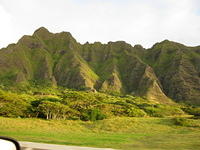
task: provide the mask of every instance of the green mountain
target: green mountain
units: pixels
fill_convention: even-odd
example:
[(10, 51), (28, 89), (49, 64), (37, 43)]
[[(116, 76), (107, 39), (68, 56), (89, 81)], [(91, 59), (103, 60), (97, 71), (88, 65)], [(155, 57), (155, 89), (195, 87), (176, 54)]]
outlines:
[(123, 41), (111, 42), (104, 44), (99, 42), (81, 44), (76, 41), (69, 32), (64, 32), (53, 34), (43, 27), (41, 27), (31, 36), (23, 36), (16, 44), (12, 44), (7, 47), (0, 50), (0, 82), (5, 86), (14, 86), (20, 84), (29, 85), (35, 83), (43, 84), (51, 86), (61, 86), (81, 90), (100, 91), (110, 93), (131, 94), (145, 97), (152, 101), (160, 103), (173, 103), (170, 99), (195, 104), (200, 104), (200, 47), (188, 47), (181, 44), (169, 41), (165, 41), (155, 44), (151, 49), (145, 49), (139, 45), (132, 46)]
[(181, 44), (166, 40), (162, 42), (155, 44), (151, 49), (147, 50), (145, 56), (144, 54), (143, 60), (150, 65), (154, 69), (157, 76), (163, 88), (163, 90), (167, 96), (174, 99), (178, 101), (183, 101), (195, 104), (200, 104), (200, 52), (199, 54), (200, 47), (188, 47)]

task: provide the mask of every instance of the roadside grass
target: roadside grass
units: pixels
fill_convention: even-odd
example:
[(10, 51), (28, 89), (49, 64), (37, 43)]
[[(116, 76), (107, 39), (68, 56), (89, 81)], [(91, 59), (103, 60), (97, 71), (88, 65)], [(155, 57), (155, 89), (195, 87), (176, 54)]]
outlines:
[(195, 120), (196, 126), (194, 127), (188, 126), (184, 126), (176, 125), (173, 118), (137, 118), (119, 117), (93, 122), (89, 121), (87, 122), (76, 120), (77, 121), (67, 120), (63, 121), (59, 120), (26, 119), (16, 118), (6, 118), (0, 117), (0, 135), (13, 137), (18, 140), (25, 141), (40, 142), (57, 144), (72, 145), (82, 146), (101, 147), (107, 147), (119, 149), (130, 150), (135, 150), (133, 149), (142, 150), (170, 150), (172, 149), (181, 150), (185, 149), (190, 150), (196, 150), (200, 149), (200, 141), (199, 143), (200, 135), (200, 120)]

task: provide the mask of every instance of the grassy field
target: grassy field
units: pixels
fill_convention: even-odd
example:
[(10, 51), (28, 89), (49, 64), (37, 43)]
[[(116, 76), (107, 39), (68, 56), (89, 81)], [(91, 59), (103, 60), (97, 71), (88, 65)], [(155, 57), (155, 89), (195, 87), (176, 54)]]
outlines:
[(130, 150), (136, 149), (139, 150), (170, 150), (174, 149), (179, 150), (196, 150), (200, 149), (200, 120), (189, 120), (193, 123), (182, 126), (175, 125), (174, 119), (170, 118), (117, 118), (107, 119), (100, 121), (93, 122), (73, 121), (68, 120), (64, 121), (54, 120), (46, 121), (48, 120), (34, 119), (6, 118), (0, 117), (0, 135), (13, 137), (18, 140), (51, 143), (70, 145), (100, 147), (107, 147), (119, 149)]

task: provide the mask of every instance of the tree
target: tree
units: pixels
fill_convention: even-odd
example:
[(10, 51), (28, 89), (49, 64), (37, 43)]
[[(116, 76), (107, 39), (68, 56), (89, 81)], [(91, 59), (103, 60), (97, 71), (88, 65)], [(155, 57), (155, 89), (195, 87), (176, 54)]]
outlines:
[(13, 93), (0, 91), (0, 115), (7, 117), (25, 117), (27, 116), (27, 112), (28, 108), (30, 105), (25, 99), (23, 96), (19, 95)]
[(79, 114), (77, 113), (76, 112), (76, 111), (70, 108), (66, 105), (62, 104), (58, 102), (43, 101), (41, 104), (39, 104), (38, 108), (39, 112), (43, 113), (46, 117), (46, 119), (65, 119), (70, 117), (75, 114)]
[(40, 104), (39, 103), (38, 110), (46, 116), (46, 119), (51, 119), (52, 117), (52, 108), (54, 107), (54, 103), (56, 102), (44, 101)]

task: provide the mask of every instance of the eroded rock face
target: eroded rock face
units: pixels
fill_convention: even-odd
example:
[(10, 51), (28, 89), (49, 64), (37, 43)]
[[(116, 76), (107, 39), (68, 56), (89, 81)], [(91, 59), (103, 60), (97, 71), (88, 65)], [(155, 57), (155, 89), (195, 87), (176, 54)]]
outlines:
[(123, 92), (123, 89), (121, 81), (117, 72), (113, 72), (108, 79), (107, 79), (103, 82), (101, 87), (101, 91), (108, 92), (115, 92), (119, 93)]
[(176, 100), (177, 101), (186, 101), (190, 103), (196, 104), (200, 104), (200, 79), (198, 75), (200, 68), (200, 56), (198, 52), (199, 47), (195, 47), (193, 48), (184, 46), (184, 45), (178, 43), (167, 41), (163, 41), (165, 42), (158, 43), (151, 49), (147, 51), (145, 61), (150, 64), (153, 68), (163, 88), (163, 90), (166, 94), (169, 97)]
[(173, 102), (163, 93), (162, 87), (152, 68), (150, 66), (146, 66), (144, 73), (141, 79), (139, 84), (138, 89), (137, 91), (140, 96), (144, 96), (144, 94), (147, 98), (147, 99), (161, 103), (164, 103), (168, 104)]
[(123, 41), (111, 42), (107, 44), (103, 44), (99, 42), (91, 43), (86, 43), (82, 45), (76, 42), (76, 41), (69, 32), (64, 32), (53, 34), (43, 27), (35, 31), (32, 36), (23, 36), (16, 44), (12, 44), (5, 48), (0, 50), (0, 78), (1, 84), (9, 85), (11, 84), (24, 82), (37, 81), (42, 84), (47, 82), (55, 86), (63, 86), (68, 88), (83, 89), (91, 91), (95, 91), (114, 92), (128, 94), (134, 94), (147, 97), (147, 99), (161, 103), (169, 103), (173, 102), (167, 97), (169, 97), (178, 101), (186, 101), (195, 104), (200, 104), (200, 47), (188, 47), (181, 44), (166, 40), (160, 43), (155, 44), (151, 49), (144, 49), (140, 44), (133, 47), (129, 44)]

